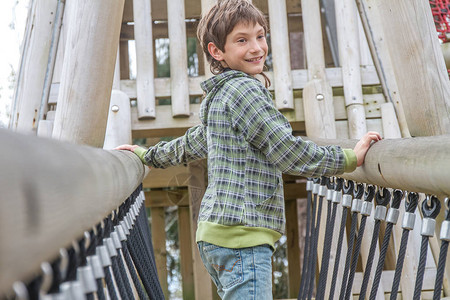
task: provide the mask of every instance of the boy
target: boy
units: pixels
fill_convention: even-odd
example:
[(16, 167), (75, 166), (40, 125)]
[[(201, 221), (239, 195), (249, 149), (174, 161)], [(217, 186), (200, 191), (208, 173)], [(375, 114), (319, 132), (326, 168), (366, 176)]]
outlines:
[(272, 278), (271, 257), (275, 242), (283, 235), (285, 224), (282, 173), (314, 177), (324, 175), (329, 176), (352, 171), (363, 163), (365, 155), (372, 141), (381, 140), (379, 133), (369, 132), (357, 144), (354, 150), (341, 148), (337, 146), (320, 147), (313, 143), (293, 136), (290, 124), (274, 106), (269, 92), (254, 76), (262, 73), (268, 50), (266, 41), (267, 23), (261, 12), (246, 0), (221, 0), (201, 19), (198, 29), (198, 37), (215, 76), (201, 83), (206, 95), (200, 107), (201, 124), (188, 130), (185, 135), (170, 142), (161, 142), (147, 150), (134, 145), (123, 145), (116, 149), (133, 151), (149, 166), (162, 168), (208, 157), (208, 186), (201, 204), (196, 239), (203, 262), (216, 285), (221, 299), (272, 299)]

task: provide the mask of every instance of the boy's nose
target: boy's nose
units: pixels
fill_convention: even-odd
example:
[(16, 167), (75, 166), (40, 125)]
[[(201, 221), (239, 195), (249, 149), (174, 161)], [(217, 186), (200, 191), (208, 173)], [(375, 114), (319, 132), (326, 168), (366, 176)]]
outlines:
[(254, 52), (258, 52), (262, 50), (262, 48), (260, 44), (257, 42), (259, 41), (253, 40), (250, 45), (250, 51)]

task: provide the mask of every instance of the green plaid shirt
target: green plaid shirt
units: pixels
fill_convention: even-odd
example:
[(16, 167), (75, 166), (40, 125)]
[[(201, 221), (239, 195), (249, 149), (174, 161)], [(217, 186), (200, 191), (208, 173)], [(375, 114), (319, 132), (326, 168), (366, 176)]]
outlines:
[(282, 173), (314, 177), (324, 175), (331, 176), (356, 169), (356, 157), (352, 150), (343, 150), (337, 146), (320, 147), (313, 143), (292, 135), (292, 129), (286, 118), (275, 108), (269, 91), (256, 79), (240, 71), (230, 70), (204, 81), (201, 85), (206, 94), (200, 109), (201, 124), (188, 130), (185, 135), (170, 142), (161, 142), (145, 152), (139, 150), (137, 154), (144, 158), (145, 163), (156, 168), (163, 168), (184, 163), (203, 158), (208, 158), (208, 186), (201, 204), (198, 222), (197, 241), (204, 241), (225, 247), (237, 248), (268, 244), (273, 245), (284, 232), (285, 220)]

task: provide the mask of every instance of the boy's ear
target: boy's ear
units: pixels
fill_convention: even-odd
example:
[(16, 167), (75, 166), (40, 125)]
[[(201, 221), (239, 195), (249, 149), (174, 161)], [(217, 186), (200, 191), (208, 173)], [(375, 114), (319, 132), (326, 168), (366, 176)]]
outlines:
[(222, 61), (224, 59), (223, 57), (223, 53), (214, 43), (210, 42), (208, 44), (208, 50), (210, 54), (214, 59), (218, 61)]

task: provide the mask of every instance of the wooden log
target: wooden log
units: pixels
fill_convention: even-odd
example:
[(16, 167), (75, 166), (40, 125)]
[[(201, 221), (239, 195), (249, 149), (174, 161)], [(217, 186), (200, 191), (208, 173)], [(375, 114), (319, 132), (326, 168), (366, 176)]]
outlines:
[(151, 213), (151, 229), (153, 246), (154, 248), (155, 262), (159, 280), (164, 295), (166, 299), (169, 299), (167, 265), (166, 235), (165, 228), (165, 207), (152, 207), (150, 211)]
[[(39, 118), (39, 113), (41, 106), (41, 101), (44, 91), (44, 84), (48, 75), (48, 66), (52, 45), (52, 37), (54, 25), (58, 4), (58, 0), (46, 0), (44, 1), (34, 1), (31, 9), (31, 15), (28, 21), (30, 25), (29, 34), (26, 38), (24, 45), (18, 79), (16, 87), (14, 103), (14, 108), (12, 116), (12, 129), (20, 132), (27, 133), (36, 134)], [(57, 46), (54, 44), (53, 50)], [(49, 80), (46, 81), (50, 84)]]
[(278, 0), (268, 0), (269, 16), (271, 32), (271, 41), (273, 65), (275, 96), (275, 105), (279, 110), (294, 109), (292, 79), (290, 63), (288, 23), (287, 19), (286, 2)]
[(188, 300), (195, 299), (194, 276), (193, 269), (192, 246), (190, 223), (190, 216), (189, 207), (183, 206), (178, 206), (178, 231), (179, 235), (180, 255), (180, 270), (182, 279), (182, 283), (183, 299)]
[(155, 103), (154, 78), (153, 51), (152, 18), (151, 0), (134, 0), (133, 3), (134, 23), (134, 27), (136, 54), (136, 60), (137, 72), (136, 77), (137, 99), (138, 117), (139, 119), (152, 118), (156, 118)]
[(142, 181), (145, 173), (144, 168), (138, 157), (128, 151), (107, 151), (90, 147), (58, 142), (54, 140), (22, 135), (6, 130), (0, 130), (1, 155), (0, 182), (1, 194), (0, 223), (0, 268), (2, 272), (0, 279), (0, 295), (8, 291), (16, 280), (27, 281), (36, 275), (42, 262), (51, 261), (57, 257), (61, 247), (68, 247), (72, 241), (82, 237), (84, 231), (89, 230), (126, 200)]
[(381, 105), (382, 124), (383, 128), (384, 138), (401, 138), (401, 134), (400, 129), (395, 112), (394, 105), (391, 102), (382, 104)]
[(170, 59), (171, 89), (172, 117), (189, 116), (189, 91), (188, 84), (187, 61), (186, 31), (185, 22), (184, 0), (167, 0), (167, 8), (170, 12), (168, 15), (169, 43)]
[(69, 25), (70, 28), (67, 41), (66, 57), (63, 68), (60, 92), (54, 126), (53, 138), (99, 147), (103, 147), (107, 120), (107, 114), (110, 100), (116, 55), (119, 40), (120, 22), (123, 11), (124, 0), (119, 0), (112, 3), (88, 1), (84, 0), (76, 2)]
[(373, 4), (360, 0), (356, 0), (357, 5), (364, 30), (366, 34), (367, 40), (372, 56), (383, 90), (383, 92), (389, 102), (393, 103), (394, 105), (402, 134), (402, 137), (411, 137), (406, 120), (402, 102), (393, 68), (394, 68), (384, 36), (383, 29), (383, 22), (378, 10)]
[(196, 161), (189, 164), (188, 169), (190, 173), (188, 191), (189, 189), (190, 215), (190, 223), (192, 247), (193, 270), (195, 295), (197, 299), (212, 299), (212, 291), (213, 291), (209, 274), (203, 264), (200, 255), (197, 245), (196, 240), (197, 223), (201, 202), (206, 189), (206, 181), (207, 165), (206, 160), (199, 160), (201, 161)]
[(51, 138), (53, 129), (53, 125), (54, 121), (52, 120), (41, 120), (40, 119), (39, 124), (37, 131), (37, 136)]
[[(353, 172), (340, 175), (341, 177), (359, 182), (363, 182), (380, 186), (400, 189), (414, 192), (418, 192), (440, 196), (450, 195), (450, 188), (447, 181), (450, 177), (450, 157), (447, 150), (450, 149), (450, 136), (444, 134), (443, 136), (394, 139), (385, 139), (373, 144), (367, 153), (364, 164)], [(320, 145), (339, 145), (345, 148), (353, 148), (358, 140), (337, 140), (311, 139)]]
[(339, 60), (342, 67), (342, 74), (345, 100), (349, 123), (349, 137), (357, 139), (361, 138), (367, 131), (366, 121), (364, 111), (361, 83), (360, 66), (360, 51), (359, 42), (358, 23), (356, 6), (353, 0), (345, 0), (335, 2), (338, 41), (339, 55)]
[(303, 22), (305, 38), (305, 44), (308, 72), (308, 81), (304, 88), (303, 93), (305, 116), (305, 123), (307, 135), (312, 137), (331, 138), (336, 138), (336, 134), (335, 119), (333, 105), (333, 96), (331, 87), (328, 81), (325, 66), (325, 61), (322, 38), (320, 5), (318, 1), (312, 1), (304, 0), (301, 2), (303, 11), (308, 11), (308, 13), (303, 15)]
[(107, 124), (103, 149), (113, 149), (119, 145), (128, 144), (132, 144), (131, 129), (131, 123), (130, 100), (126, 94), (121, 91), (117, 90), (113, 90), (111, 94), (111, 99), (110, 104)]
[(378, 10), (383, 30), (383, 36), (393, 63), (393, 68), (402, 101), (409, 130), (413, 136), (426, 136), (446, 134), (450, 133), (450, 91), (449, 78), (438, 39), (430, 7), (428, 2), (419, 0), (409, 1), (376, 1), (362, 0), (364, 10)]

